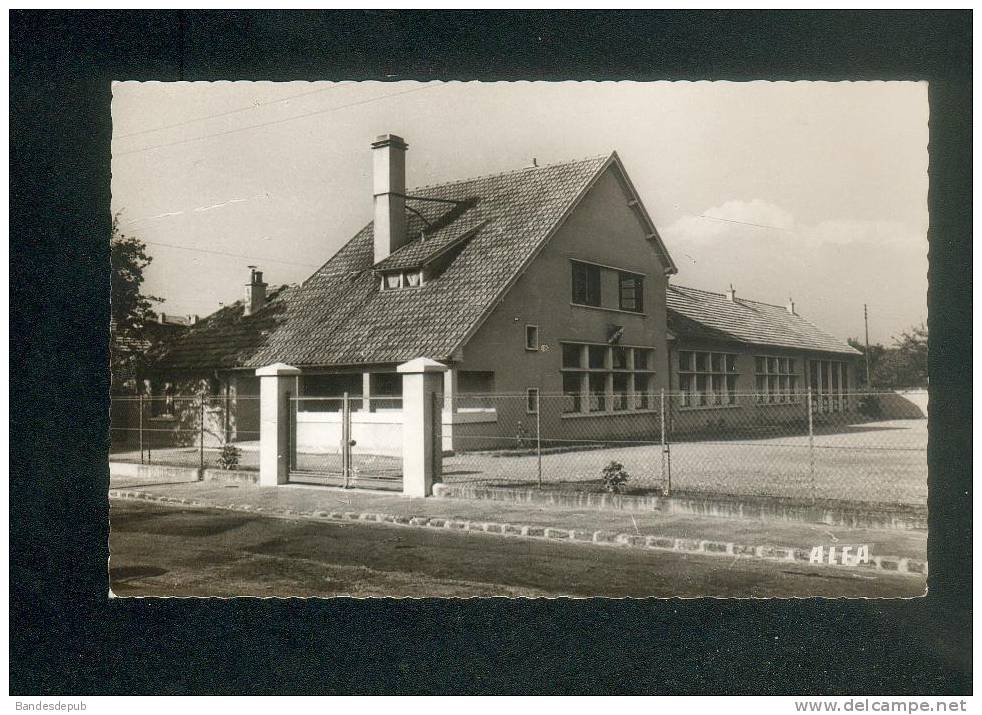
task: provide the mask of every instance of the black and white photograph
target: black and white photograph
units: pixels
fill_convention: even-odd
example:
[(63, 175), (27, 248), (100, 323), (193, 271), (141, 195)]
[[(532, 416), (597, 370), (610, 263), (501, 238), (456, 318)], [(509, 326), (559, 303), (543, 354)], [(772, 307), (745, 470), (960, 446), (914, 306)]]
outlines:
[(113, 596), (441, 597), (922, 597), (927, 590), (927, 363), (928, 93), (925, 82), (118, 82), (112, 86), (110, 581)]
[(615, 706), (645, 712), (944, 714), (972, 711), (974, 607), (973, 369), (972, 10), (225, 8), (9, 9), (8, 504), (8, 704), (13, 712), (104, 714), (181, 709), (189, 713), (255, 709), (329, 713), (342, 695), (367, 712), (419, 707), (434, 715), (460, 710), (459, 695), (479, 714), (487, 696), (509, 696), (517, 715), (598, 709), (568, 696), (638, 696)]

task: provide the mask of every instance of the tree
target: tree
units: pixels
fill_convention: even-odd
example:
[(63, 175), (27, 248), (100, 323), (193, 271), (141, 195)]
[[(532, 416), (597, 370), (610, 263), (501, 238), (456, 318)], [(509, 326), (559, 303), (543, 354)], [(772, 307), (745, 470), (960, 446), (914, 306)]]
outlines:
[[(870, 369), (873, 387), (926, 387), (928, 379), (927, 367), (928, 331), (924, 324), (905, 331), (893, 339), (895, 343), (889, 348), (877, 343), (869, 346)], [(848, 344), (865, 354), (865, 345), (855, 338), (849, 338)], [(865, 380), (865, 366), (860, 363), (860, 373), (861, 381)]]
[(909, 330), (902, 332), (900, 336), (894, 338), (894, 347), (890, 352), (890, 358), (884, 366), (884, 378), (889, 380), (888, 384), (899, 387), (925, 387), (928, 383), (928, 329), (923, 323), (919, 326), (914, 326)]
[[(869, 358), (870, 374), (874, 383), (876, 383), (877, 368), (888, 349), (881, 344), (871, 344), (869, 347)], [(865, 363), (866, 345), (857, 338), (849, 338), (847, 341), (849, 345), (864, 355), (864, 361), (857, 362), (859, 380), (860, 384), (866, 385), (866, 368)]]
[(148, 255), (145, 243), (138, 238), (123, 234), (119, 225), (119, 213), (113, 217), (111, 239), (111, 323), (112, 333), (111, 352), (113, 383), (133, 373), (134, 364), (147, 340), (145, 330), (147, 323), (155, 318), (153, 305), (164, 301), (160, 298), (142, 293), (144, 271), (153, 259)]

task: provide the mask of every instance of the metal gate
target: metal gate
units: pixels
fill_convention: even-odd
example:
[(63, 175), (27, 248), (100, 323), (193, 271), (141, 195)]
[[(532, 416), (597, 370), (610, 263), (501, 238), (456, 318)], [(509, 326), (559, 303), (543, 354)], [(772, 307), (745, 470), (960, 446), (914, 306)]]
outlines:
[(402, 475), (401, 438), (396, 441), (394, 425), (401, 424), (401, 403), (398, 410), (392, 408), (393, 398), (364, 398), (346, 393), (338, 397), (288, 397), (289, 433), (288, 442), (289, 482), (402, 492)]

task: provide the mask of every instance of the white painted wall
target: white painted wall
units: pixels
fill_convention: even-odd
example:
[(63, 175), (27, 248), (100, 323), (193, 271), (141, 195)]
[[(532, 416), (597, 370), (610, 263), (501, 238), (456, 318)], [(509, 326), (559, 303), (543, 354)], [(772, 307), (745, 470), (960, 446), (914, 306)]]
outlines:
[[(368, 412), (355, 411), (351, 413), (351, 437), (356, 443), (352, 448), (353, 454), (373, 454), (391, 456), (402, 456), (402, 444), (403, 410)], [(296, 431), (297, 451), (301, 453), (326, 454), (340, 454), (341, 428), (341, 412), (300, 412), (296, 413), (297, 426)], [(471, 410), (454, 413), (443, 411), (441, 421), (443, 428), (443, 450), (453, 450), (450, 425), (492, 423), (497, 421), (495, 409), (483, 410)]]

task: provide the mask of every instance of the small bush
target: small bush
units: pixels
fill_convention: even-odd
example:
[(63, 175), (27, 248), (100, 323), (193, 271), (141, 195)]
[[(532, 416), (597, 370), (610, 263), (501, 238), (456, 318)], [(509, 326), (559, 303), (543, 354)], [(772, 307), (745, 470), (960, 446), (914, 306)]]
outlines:
[(629, 474), (621, 463), (611, 460), (603, 469), (601, 475), (601, 480), (604, 490), (613, 493), (620, 493), (630, 478)]
[(531, 445), (531, 438), (521, 421), (517, 422), (517, 429), (515, 437), (515, 443), (516, 449), (523, 449)]
[(219, 456), (218, 463), (223, 470), (230, 470), (234, 469), (239, 465), (241, 456), (241, 449), (233, 444), (225, 444), (223, 447)]
[(869, 417), (878, 417), (882, 416), (882, 406), (879, 399), (876, 395), (871, 395), (867, 394), (862, 396), (859, 400), (858, 405), (858, 411), (863, 415)]

